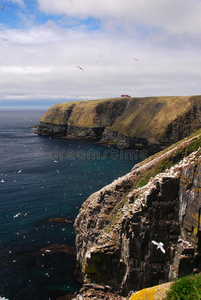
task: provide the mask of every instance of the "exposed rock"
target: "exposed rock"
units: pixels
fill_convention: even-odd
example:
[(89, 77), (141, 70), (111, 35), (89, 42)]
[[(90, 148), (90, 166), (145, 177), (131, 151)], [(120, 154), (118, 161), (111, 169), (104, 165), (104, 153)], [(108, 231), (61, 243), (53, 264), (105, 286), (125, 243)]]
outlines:
[(70, 138), (90, 138), (98, 140), (117, 143), (123, 141), (130, 145), (134, 145), (138, 147), (147, 147), (150, 149), (157, 150), (178, 141), (194, 132), (201, 127), (201, 96), (186, 96), (184, 97), (160, 97), (138, 98), (121, 98), (105, 99), (93, 101), (81, 101), (69, 102), (55, 105), (47, 111), (41, 119), (36, 133), (43, 135), (56, 136)]
[(171, 285), (171, 283), (163, 283), (165, 284), (158, 285), (150, 288), (144, 289), (140, 291), (133, 294), (129, 299), (130, 300), (142, 300), (147, 299), (160, 300), (164, 300), (166, 297), (166, 292), (170, 289)]
[(46, 223), (70, 223), (72, 224), (74, 220), (73, 218), (55, 217), (57, 218), (50, 218), (38, 221), (40, 222), (38, 223), (43, 223), (41, 224)]
[[(192, 273), (195, 268), (201, 271), (201, 231), (200, 227), (201, 215), (201, 149), (201, 137), (200, 133), (179, 143), (137, 165), (131, 172), (91, 195), (83, 205), (75, 222), (77, 257), (85, 277), (85, 282), (98, 284), (103, 286), (108, 285), (120, 295), (126, 296), (129, 292), (169, 281), (177, 277)], [(164, 244), (165, 254), (152, 243), (153, 240)]]
[(40, 249), (41, 254), (50, 255), (57, 253), (63, 253), (75, 256), (76, 254), (76, 250), (75, 246), (58, 244), (50, 244), (46, 246), (45, 246)]
[(84, 284), (82, 289), (81, 289), (79, 293), (73, 300), (102, 300), (100, 299), (107, 300), (125, 300), (125, 298), (117, 294), (109, 292), (110, 288), (109, 286), (102, 286), (95, 284)]

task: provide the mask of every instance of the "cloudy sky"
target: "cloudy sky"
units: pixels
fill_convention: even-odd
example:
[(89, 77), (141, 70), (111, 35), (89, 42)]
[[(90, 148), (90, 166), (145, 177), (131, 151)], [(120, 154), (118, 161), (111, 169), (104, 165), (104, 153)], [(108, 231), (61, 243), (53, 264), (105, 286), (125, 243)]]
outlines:
[(190, 95), (201, 94), (201, 0), (59, 0), (0, 0), (0, 107), (48, 107), (54, 104), (71, 100), (94, 99), (119, 96), (125, 94), (136, 96)]

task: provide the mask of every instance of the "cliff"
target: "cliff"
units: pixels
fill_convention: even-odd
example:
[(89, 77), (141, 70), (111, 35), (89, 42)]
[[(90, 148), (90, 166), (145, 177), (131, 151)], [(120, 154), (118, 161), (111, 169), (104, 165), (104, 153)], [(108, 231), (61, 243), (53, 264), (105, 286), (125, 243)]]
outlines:
[[(77, 257), (85, 279), (85, 283), (100, 285), (104, 291), (107, 287), (110, 292), (115, 292), (119, 295), (127, 296), (131, 292), (172, 280), (177, 277), (189, 274), (194, 270), (201, 271), (201, 148), (201, 130), (191, 136), (136, 165), (131, 172), (93, 194), (84, 202), (75, 222)], [(86, 295), (86, 287), (76, 299), (93, 299)], [(165, 252), (160, 250), (152, 241), (162, 242)], [(107, 299), (112, 299), (109, 295)], [(106, 299), (101, 297), (97, 299)]]
[(77, 138), (93, 138), (97, 140), (112, 142), (124, 141), (129, 144), (157, 149), (163, 148), (171, 144), (184, 138), (194, 132), (201, 127), (201, 96), (186, 96), (184, 97), (159, 97), (137, 98), (117, 98), (87, 101), (77, 101), (58, 104), (52, 107), (44, 114), (39, 123), (37, 133), (43, 135)]

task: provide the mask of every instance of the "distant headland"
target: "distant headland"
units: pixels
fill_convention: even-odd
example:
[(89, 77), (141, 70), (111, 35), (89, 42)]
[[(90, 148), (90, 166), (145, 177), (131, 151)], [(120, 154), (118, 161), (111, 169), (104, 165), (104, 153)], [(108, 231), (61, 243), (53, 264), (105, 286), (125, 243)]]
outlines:
[(157, 97), (135, 98), (128, 95), (123, 95), (118, 98), (111, 98), (99, 100), (79, 101), (69, 102), (58, 104), (48, 109), (41, 119), (36, 132), (41, 135), (55, 136), (65, 138), (91, 138), (99, 141), (116, 143), (123, 141), (130, 145), (138, 147), (146, 147), (157, 151), (182, 139), (201, 127), (201, 96), (179, 96)]

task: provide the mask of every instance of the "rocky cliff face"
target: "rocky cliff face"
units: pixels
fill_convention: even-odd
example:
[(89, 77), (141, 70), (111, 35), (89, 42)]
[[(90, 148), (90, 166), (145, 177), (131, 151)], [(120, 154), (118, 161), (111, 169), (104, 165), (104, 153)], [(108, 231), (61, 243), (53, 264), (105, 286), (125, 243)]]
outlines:
[[(169, 281), (176, 277), (189, 274), (196, 270), (201, 271), (201, 152), (201, 131), (194, 136), (185, 140), (154, 156), (137, 165), (130, 173), (116, 180), (111, 184), (91, 195), (83, 205), (75, 222), (77, 257), (85, 277), (85, 282), (98, 284), (102, 286), (109, 285), (111, 289), (125, 296), (131, 291)], [(164, 253), (152, 241), (163, 242)], [(78, 299), (91, 299), (82, 297)]]
[(152, 147), (156, 149), (169, 145), (187, 136), (201, 127), (201, 96), (186, 97), (160, 97), (138, 98), (128, 98), (124, 99), (120, 98), (107, 99), (92, 101), (78, 101), (60, 104), (54, 106), (47, 111), (41, 119), (36, 133), (44, 135), (50, 135), (62, 137), (91, 138), (111, 142), (125, 141), (129, 144), (146, 147), (144, 146)]
[(112, 99), (96, 101), (80, 101), (60, 104), (53, 107), (48, 110), (41, 119), (39, 124), (37, 133), (45, 135), (66, 136), (85, 138), (88, 137), (94, 138), (99, 140), (102, 138), (102, 134), (105, 128), (112, 125), (118, 117), (118, 116), (122, 114), (127, 104), (127, 101), (123, 99), (119, 101)]

